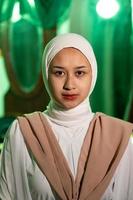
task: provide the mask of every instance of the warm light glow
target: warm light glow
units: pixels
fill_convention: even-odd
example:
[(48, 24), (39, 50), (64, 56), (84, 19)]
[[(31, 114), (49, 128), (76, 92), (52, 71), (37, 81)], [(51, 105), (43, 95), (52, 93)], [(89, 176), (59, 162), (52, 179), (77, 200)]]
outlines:
[(18, 2), (16, 2), (14, 6), (11, 20), (14, 22), (18, 21), (21, 17), (20, 12), (20, 3)]
[(120, 7), (117, 1), (115, 0), (99, 0), (96, 6), (96, 10), (99, 16), (103, 18), (107, 19), (111, 18), (116, 15), (119, 10)]

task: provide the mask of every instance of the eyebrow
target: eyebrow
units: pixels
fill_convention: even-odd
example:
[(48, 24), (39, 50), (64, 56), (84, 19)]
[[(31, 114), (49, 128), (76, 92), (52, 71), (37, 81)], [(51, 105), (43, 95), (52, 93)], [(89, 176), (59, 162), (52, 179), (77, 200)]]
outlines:
[[(75, 67), (75, 69), (79, 69), (88, 68), (87, 66), (79, 66)], [(52, 68), (65, 69), (64, 67), (58, 66), (52, 66)]]
[(56, 68), (65, 69), (63, 67), (59, 66), (52, 66), (52, 68)]

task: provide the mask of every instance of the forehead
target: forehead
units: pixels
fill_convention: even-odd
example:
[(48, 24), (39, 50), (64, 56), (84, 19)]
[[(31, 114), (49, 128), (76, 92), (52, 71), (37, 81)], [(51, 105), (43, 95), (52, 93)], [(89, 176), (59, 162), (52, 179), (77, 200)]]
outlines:
[(65, 61), (65, 62), (69, 60), (73, 62), (78, 62), (76, 63), (81, 62), (85, 62), (90, 64), (89, 61), (85, 55), (78, 49), (71, 47), (66, 47), (68, 48), (64, 48), (57, 53), (52, 60), (50, 64), (50, 65), (56, 62), (57, 60), (57, 62), (62, 61), (62, 62)]
[(78, 49), (73, 47), (66, 47), (62, 49), (53, 57), (55, 57), (61, 55), (71, 54), (72, 53), (78, 55), (80, 55), (84, 57), (86, 56)]

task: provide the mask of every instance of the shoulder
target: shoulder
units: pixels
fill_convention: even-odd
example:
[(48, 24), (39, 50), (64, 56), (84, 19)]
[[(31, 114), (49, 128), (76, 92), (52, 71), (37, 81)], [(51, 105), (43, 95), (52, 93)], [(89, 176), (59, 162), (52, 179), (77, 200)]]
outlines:
[(100, 112), (97, 112), (96, 115), (98, 117), (101, 119), (102, 119), (103, 122), (108, 122), (113, 125), (121, 125), (123, 127), (124, 126), (128, 126), (132, 128), (133, 128), (133, 123), (131, 123), (122, 119), (117, 118), (113, 116), (108, 115)]
[(16, 119), (15, 119), (10, 126), (7, 131), (5, 135), (4, 142), (4, 147), (8, 149), (10, 148), (11, 149), (17, 149), (18, 147), (20, 148), (24, 143), (24, 142), (21, 132), (18, 120)]
[(26, 125), (28, 123), (33, 122), (31, 123), (36, 123), (40, 121), (40, 117), (42, 114), (42, 112), (36, 111), (36, 112), (25, 114), (21, 116), (18, 116), (17, 119), (20, 127), (22, 127)]
[(108, 119), (109, 119), (113, 121), (124, 123), (126, 123), (133, 124), (133, 123), (129, 122), (119, 118), (109, 115), (106, 114), (101, 112), (96, 112), (96, 114), (94, 115), (99, 116), (103, 118)]
[(130, 175), (132, 174), (132, 180), (133, 178), (133, 173), (132, 173), (133, 171), (132, 172), (133, 166), (133, 138), (131, 137), (130, 137), (126, 148), (124, 153), (121, 159), (117, 169), (116, 172), (116, 174), (122, 174), (119, 172), (124, 172), (122, 173), (126, 180), (126, 176), (129, 176), (130, 173)]

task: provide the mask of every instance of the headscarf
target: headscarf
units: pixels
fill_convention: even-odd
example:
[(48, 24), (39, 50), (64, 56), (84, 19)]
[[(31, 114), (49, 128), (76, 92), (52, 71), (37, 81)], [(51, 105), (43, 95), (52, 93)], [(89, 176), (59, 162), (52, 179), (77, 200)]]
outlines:
[(53, 38), (46, 46), (43, 54), (42, 65), (42, 72), (45, 85), (46, 89), (50, 96), (50, 93), (48, 85), (48, 69), (50, 64), (52, 60), (58, 52), (62, 50), (63, 48), (72, 47), (77, 49), (86, 57), (89, 62), (91, 66), (92, 72), (92, 80), (90, 90), (88, 95), (89, 97), (94, 88), (96, 82), (97, 76), (97, 65), (95, 56), (92, 48), (89, 42), (82, 36), (78, 34), (74, 33), (68, 33), (60, 35), (59, 35)]
[[(45, 86), (49, 95), (51, 99), (47, 107), (47, 110), (45, 110), (45, 114), (49, 117), (50, 121), (51, 121), (61, 126), (68, 127), (77, 126), (77, 125), (82, 123), (83, 127), (85, 123), (89, 124), (89, 123), (92, 119), (94, 115), (92, 112), (89, 100), (89, 97), (93, 90), (96, 82), (97, 74), (97, 65), (94, 53), (92, 48), (90, 44), (85, 38), (80, 35), (73, 33), (68, 33), (60, 35), (59, 35), (54, 38), (46, 45), (43, 56), (42, 65), (42, 70)], [(50, 63), (56, 54), (64, 48), (68, 48), (66, 47), (71, 47), (79, 50), (88, 60), (91, 66), (92, 72), (92, 80), (90, 90), (88, 96), (77, 106), (71, 109), (67, 110), (61, 107), (55, 102), (50, 93), (48, 82), (48, 70)]]

